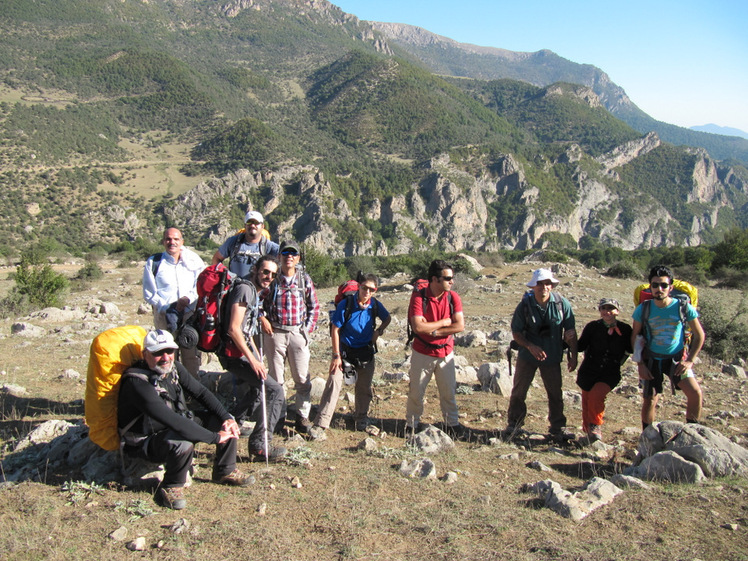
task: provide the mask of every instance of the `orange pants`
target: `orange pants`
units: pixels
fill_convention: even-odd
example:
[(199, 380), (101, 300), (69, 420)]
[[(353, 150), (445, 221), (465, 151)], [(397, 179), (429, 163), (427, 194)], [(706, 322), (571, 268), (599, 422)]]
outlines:
[(583, 429), (586, 433), (592, 424), (599, 426), (603, 424), (603, 420), (605, 409), (605, 402), (607, 395), (611, 390), (610, 386), (602, 382), (598, 382), (588, 391), (582, 391), (582, 409)]

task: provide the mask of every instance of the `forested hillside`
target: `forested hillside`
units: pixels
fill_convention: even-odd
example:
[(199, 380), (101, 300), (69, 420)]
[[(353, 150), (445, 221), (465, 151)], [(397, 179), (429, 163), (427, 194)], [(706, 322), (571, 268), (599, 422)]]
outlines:
[[(574, 246), (589, 236), (604, 244), (626, 247), (714, 242), (730, 227), (745, 227), (748, 172), (737, 162), (719, 163), (704, 153), (665, 145), (639, 133), (613, 116), (593, 89), (563, 82), (541, 87), (514, 80), (447, 79), (430, 72), (412, 56), (394, 47), (368, 24), (324, 1), (279, 0), (227, 1), (14, 0), (0, 2), (0, 185), (6, 194), (0, 202), (0, 252), (11, 257), (28, 245), (51, 244), (76, 252), (154, 237), (167, 222), (185, 227), (192, 243), (212, 247), (249, 207), (264, 211), (273, 237), (294, 236), (322, 249), (345, 254), (406, 252), (440, 243), (457, 249), (540, 248), (561, 237)], [(563, 65), (558, 76), (571, 76)]]

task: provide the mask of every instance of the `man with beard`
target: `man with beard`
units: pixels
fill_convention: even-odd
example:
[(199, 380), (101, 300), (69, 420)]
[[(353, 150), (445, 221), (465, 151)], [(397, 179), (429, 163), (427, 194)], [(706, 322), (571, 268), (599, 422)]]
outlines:
[[(144, 267), (142, 283), (144, 300), (152, 306), (154, 317), (154, 328), (159, 329), (166, 329), (174, 335), (181, 324), (193, 313), (197, 298), (196, 285), (198, 275), (205, 267), (203, 260), (192, 250), (185, 248), (182, 233), (175, 227), (165, 229), (162, 240), (166, 251), (149, 256)], [(194, 348), (180, 348), (179, 360), (195, 378), (199, 372), (201, 358), (199, 352)]]
[[(258, 291), (268, 287), (277, 273), (278, 267), (277, 260), (271, 256), (263, 256), (258, 261), (252, 281), (235, 281), (226, 298), (222, 329), (227, 336), (219, 353), (219, 359), (222, 366), (239, 380), (249, 385), (247, 392), (238, 399), (234, 413), (239, 422), (254, 416), (256, 423), (249, 437), (249, 453), (252, 458), (271, 461), (275, 461), (285, 456), (286, 448), (271, 446), (272, 430), (267, 427), (275, 427), (281, 417), (284, 400), (284, 390), (278, 382), (268, 377), (256, 341), (260, 338), (256, 332), (258, 309)], [(263, 392), (266, 406), (265, 412), (261, 411)]]
[[(649, 272), (649, 282), (653, 299), (642, 302), (633, 313), (632, 346), (639, 334), (644, 335), (645, 345), (642, 361), (638, 363), (639, 377), (643, 387), (642, 418), (642, 429), (654, 422), (656, 405), (663, 390), (664, 377), (668, 375), (673, 391), (680, 389), (687, 396), (686, 423), (697, 423), (701, 414), (702, 400), (702, 391), (695, 377), (693, 366), (704, 342), (704, 332), (698, 317), (698, 313), (692, 305), (671, 296), (673, 288), (673, 273), (667, 266), (656, 266)], [(686, 326), (693, 335), (686, 350)]]
[(279, 249), (278, 244), (267, 239), (263, 235), (264, 219), (261, 213), (257, 211), (248, 211), (245, 217), (245, 231), (230, 237), (221, 245), (212, 257), (212, 266), (229, 257), (229, 270), (241, 278), (248, 278), (253, 267), (259, 258), (263, 255), (277, 256)]
[[(239, 429), (237, 423), (212, 393), (189, 374), (183, 366), (173, 359), (177, 346), (171, 334), (165, 330), (153, 330), (146, 335), (143, 345), (143, 359), (127, 370), (122, 376), (118, 399), (118, 426), (124, 442), (124, 453), (165, 465), (165, 473), (155, 500), (162, 506), (177, 510), (187, 507), (183, 489), (188, 475), (191, 471), (196, 442), (217, 444), (211, 480), (220, 484), (246, 487), (252, 480), (236, 467), (236, 457)], [(193, 412), (187, 408), (185, 394), (200, 403), (206, 409)]]

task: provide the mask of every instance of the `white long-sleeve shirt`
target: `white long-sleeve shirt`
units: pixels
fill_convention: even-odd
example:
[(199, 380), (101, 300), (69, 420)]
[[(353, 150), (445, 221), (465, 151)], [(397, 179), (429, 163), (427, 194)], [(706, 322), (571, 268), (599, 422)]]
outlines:
[(206, 267), (203, 261), (194, 251), (182, 246), (179, 261), (175, 261), (167, 252), (163, 252), (155, 278), (153, 274), (153, 256), (148, 258), (145, 265), (143, 275), (143, 296), (146, 302), (152, 305), (154, 312), (163, 313), (169, 305), (175, 302), (184, 296), (188, 297), (192, 308), (197, 299), (196, 284), (198, 275)]

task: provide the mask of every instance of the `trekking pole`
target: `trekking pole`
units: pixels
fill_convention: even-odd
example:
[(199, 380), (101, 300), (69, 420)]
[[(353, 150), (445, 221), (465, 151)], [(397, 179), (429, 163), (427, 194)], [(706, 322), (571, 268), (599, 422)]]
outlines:
[(511, 346), (509, 346), (506, 351), (506, 355), (508, 363), (509, 376), (512, 377), (512, 350)]
[[(266, 466), (267, 468), (269, 465), (269, 454), (268, 431), (268, 420), (267, 411), (266, 394), (265, 381), (263, 378), (261, 386), (261, 398), (263, 421), (263, 445), (265, 450)], [(263, 362), (262, 334), (260, 334), (260, 345), (259, 347), (260, 361)]]

